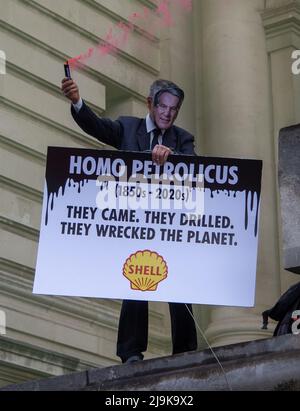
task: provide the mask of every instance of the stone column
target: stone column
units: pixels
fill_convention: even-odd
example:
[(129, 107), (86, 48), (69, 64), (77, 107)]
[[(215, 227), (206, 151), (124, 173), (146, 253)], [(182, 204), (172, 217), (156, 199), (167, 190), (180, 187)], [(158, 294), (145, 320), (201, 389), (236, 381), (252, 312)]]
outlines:
[(198, 11), (202, 26), (203, 92), (203, 123), (205, 155), (258, 159), (263, 159), (262, 197), (259, 239), (259, 252), (257, 268), (256, 303), (254, 308), (215, 307), (211, 309), (210, 322), (206, 330), (206, 334), (210, 342), (215, 346), (262, 338), (271, 335), (271, 329), (267, 332), (261, 330), (261, 312), (272, 305), (277, 298), (280, 284), (277, 236), (276, 191), (276, 177), (271, 119), (271, 96), (269, 84), (269, 75), (265, 36), (261, 16), (261, 12), (264, 6), (264, 0), (201, 0)]

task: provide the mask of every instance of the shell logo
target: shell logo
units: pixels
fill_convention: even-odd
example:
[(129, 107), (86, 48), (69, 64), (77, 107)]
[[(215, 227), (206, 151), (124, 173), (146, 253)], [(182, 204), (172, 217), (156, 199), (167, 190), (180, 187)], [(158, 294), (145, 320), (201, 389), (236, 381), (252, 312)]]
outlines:
[(123, 267), (123, 275), (129, 280), (131, 285), (131, 289), (135, 290), (146, 291), (156, 291), (158, 283), (164, 280), (167, 276), (168, 272), (168, 268), (166, 263), (162, 256), (157, 253), (153, 251), (147, 250), (139, 251), (129, 256), (126, 261)]

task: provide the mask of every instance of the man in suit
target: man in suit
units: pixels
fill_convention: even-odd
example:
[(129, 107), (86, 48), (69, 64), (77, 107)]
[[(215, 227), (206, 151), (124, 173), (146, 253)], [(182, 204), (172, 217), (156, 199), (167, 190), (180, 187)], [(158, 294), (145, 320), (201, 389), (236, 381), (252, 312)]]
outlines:
[[(80, 128), (100, 141), (121, 150), (132, 151), (146, 151), (151, 150), (153, 162), (162, 165), (166, 162), (170, 154), (190, 154), (195, 155), (194, 146), (194, 137), (185, 130), (173, 125), (176, 119), (184, 98), (184, 92), (175, 84), (167, 80), (157, 80), (151, 85), (147, 103), (149, 114), (143, 119), (132, 117), (119, 117), (116, 121), (106, 118), (100, 118), (89, 108), (81, 98), (77, 84), (72, 79), (64, 78), (62, 82), (62, 92), (72, 103), (71, 112), (74, 119)], [(148, 301), (140, 301), (124, 300), (122, 305), (119, 323), (117, 350), (117, 354), (121, 359), (123, 363), (129, 363), (143, 359), (143, 352), (147, 350), (148, 332)], [(197, 339), (194, 321), (188, 310), (192, 311), (192, 306), (179, 303), (169, 303), (171, 322), (173, 354), (195, 350), (197, 346)]]

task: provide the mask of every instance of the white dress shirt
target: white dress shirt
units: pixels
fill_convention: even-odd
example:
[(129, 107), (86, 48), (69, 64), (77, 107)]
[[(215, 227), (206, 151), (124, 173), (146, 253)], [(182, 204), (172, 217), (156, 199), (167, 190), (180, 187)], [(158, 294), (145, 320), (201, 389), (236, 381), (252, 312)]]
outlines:
[[(147, 133), (151, 133), (150, 136), (150, 144), (149, 149), (151, 150), (153, 138), (154, 138), (154, 134), (153, 131), (157, 128), (152, 119), (151, 118), (150, 114), (148, 113), (146, 117), (146, 125)], [(158, 137), (158, 144), (162, 144), (163, 135), (165, 131), (166, 130), (161, 130), (161, 132)]]

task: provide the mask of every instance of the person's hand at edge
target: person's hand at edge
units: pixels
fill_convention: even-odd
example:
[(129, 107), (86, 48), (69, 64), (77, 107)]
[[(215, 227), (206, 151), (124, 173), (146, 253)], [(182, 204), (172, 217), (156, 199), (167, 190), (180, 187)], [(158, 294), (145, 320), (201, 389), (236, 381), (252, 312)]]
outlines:
[(161, 145), (157, 145), (153, 148), (152, 153), (152, 161), (158, 165), (164, 165), (167, 160), (170, 154), (173, 154), (173, 151), (168, 147)]
[(70, 79), (65, 77), (62, 81), (61, 89), (64, 95), (74, 104), (78, 103), (78, 102), (80, 99), (79, 89), (77, 85), (74, 80)]

